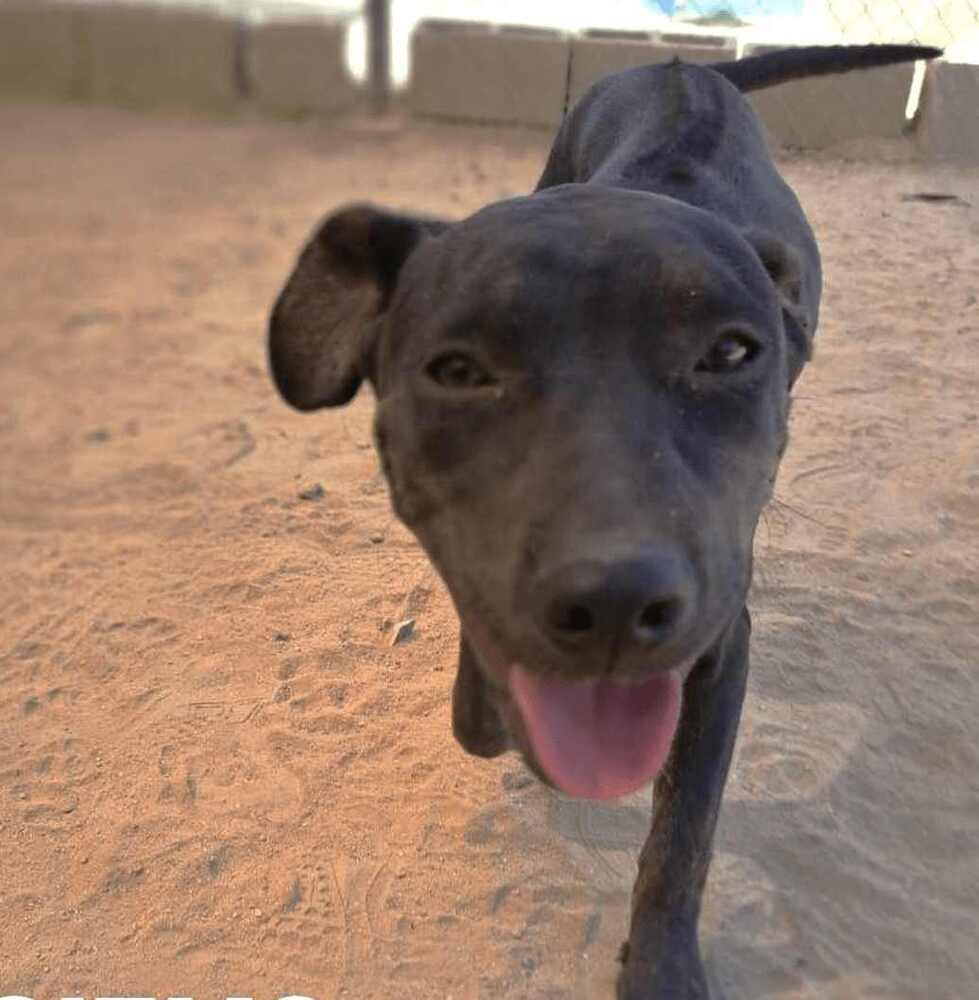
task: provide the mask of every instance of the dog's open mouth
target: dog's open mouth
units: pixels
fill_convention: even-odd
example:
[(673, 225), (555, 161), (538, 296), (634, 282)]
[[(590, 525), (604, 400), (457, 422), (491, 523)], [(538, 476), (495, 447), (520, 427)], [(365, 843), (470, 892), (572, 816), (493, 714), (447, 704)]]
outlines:
[(517, 663), (508, 670), (507, 683), (537, 764), (555, 787), (571, 796), (592, 799), (609, 799), (629, 794), (655, 778), (666, 762), (679, 720), (683, 679), (680, 670), (659, 673), (640, 683), (623, 684), (606, 678), (572, 681), (533, 673)]
[(495, 701), (509, 734), (533, 770), (555, 788), (574, 798), (604, 800), (626, 796), (654, 780), (666, 764), (679, 722), (685, 680), (699, 657), (685, 657), (669, 669), (659, 669), (644, 676), (615, 677), (605, 674), (576, 679), (530, 668), (506, 654), (503, 645), (478, 614), (459, 614), (464, 624), (464, 632), (496, 694)]

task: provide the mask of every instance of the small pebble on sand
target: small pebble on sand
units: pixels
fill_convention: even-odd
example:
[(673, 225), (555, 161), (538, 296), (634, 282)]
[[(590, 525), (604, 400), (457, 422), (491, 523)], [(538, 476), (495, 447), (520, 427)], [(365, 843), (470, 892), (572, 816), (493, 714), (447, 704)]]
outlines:
[(298, 495), (301, 500), (312, 501), (322, 499), (325, 495), (325, 489), (319, 482), (299, 491)]
[(414, 636), (414, 629), (415, 623), (414, 619), (407, 619), (395, 625), (393, 635), (391, 641), (391, 645), (393, 646), (408, 640)]

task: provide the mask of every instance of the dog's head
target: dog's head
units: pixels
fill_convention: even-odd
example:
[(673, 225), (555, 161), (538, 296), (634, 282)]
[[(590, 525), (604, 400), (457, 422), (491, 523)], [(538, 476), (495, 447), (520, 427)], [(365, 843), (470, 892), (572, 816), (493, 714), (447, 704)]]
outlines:
[(565, 186), (492, 205), (454, 225), (353, 206), (326, 219), (306, 247), (273, 312), (270, 331), (270, 367), (285, 400), (304, 411), (346, 403), (366, 377), (377, 392), (376, 440), (397, 512), (422, 543), (451, 591), (464, 631), (515, 738), (536, 768), (571, 795), (621, 795), (650, 779), (663, 764), (674, 733), (684, 677), (741, 612), (749, 583), (753, 535), (785, 445), (789, 387), (805, 360), (812, 331), (800, 303), (801, 273), (793, 250), (770, 238), (745, 236), (708, 213), (668, 198), (623, 190)]

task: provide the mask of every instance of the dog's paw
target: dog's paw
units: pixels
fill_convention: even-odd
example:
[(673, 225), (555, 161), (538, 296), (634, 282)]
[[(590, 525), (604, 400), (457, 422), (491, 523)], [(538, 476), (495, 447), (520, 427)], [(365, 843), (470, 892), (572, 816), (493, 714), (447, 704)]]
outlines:
[(710, 1000), (711, 995), (702, 961), (695, 941), (688, 947), (666, 948), (656, 961), (644, 955), (627, 940), (621, 947), (618, 958), (622, 966), (617, 983), (617, 1000)]
[(652, 974), (648, 975), (631, 974), (627, 966), (620, 975), (617, 988), (616, 1000), (712, 1000), (702, 967), (698, 973), (693, 971), (683, 974), (679, 979), (669, 975)]

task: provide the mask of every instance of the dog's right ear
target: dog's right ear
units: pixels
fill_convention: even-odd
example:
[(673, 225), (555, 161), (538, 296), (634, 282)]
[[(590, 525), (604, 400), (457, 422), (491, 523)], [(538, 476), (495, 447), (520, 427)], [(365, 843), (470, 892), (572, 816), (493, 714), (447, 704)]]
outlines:
[(446, 229), (449, 223), (387, 212), (365, 205), (356, 205), (337, 211), (323, 221), (305, 247), (273, 309), (269, 325), (268, 346), (271, 374), (280, 393), (287, 402), (301, 411), (344, 404), (354, 396), (363, 378), (367, 377), (378, 324), (395, 289), (402, 266), (421, 241)]
[(787, 343), (789, 388), (793, 385), (807, 361), (811, 358), (813, 337), (815, 332), (814, 319), (803, 302), (803, 264), (798, 252), (782, 240), (766, 232), (753, 231), (745, 234), (769, 275), (779, 297)]

